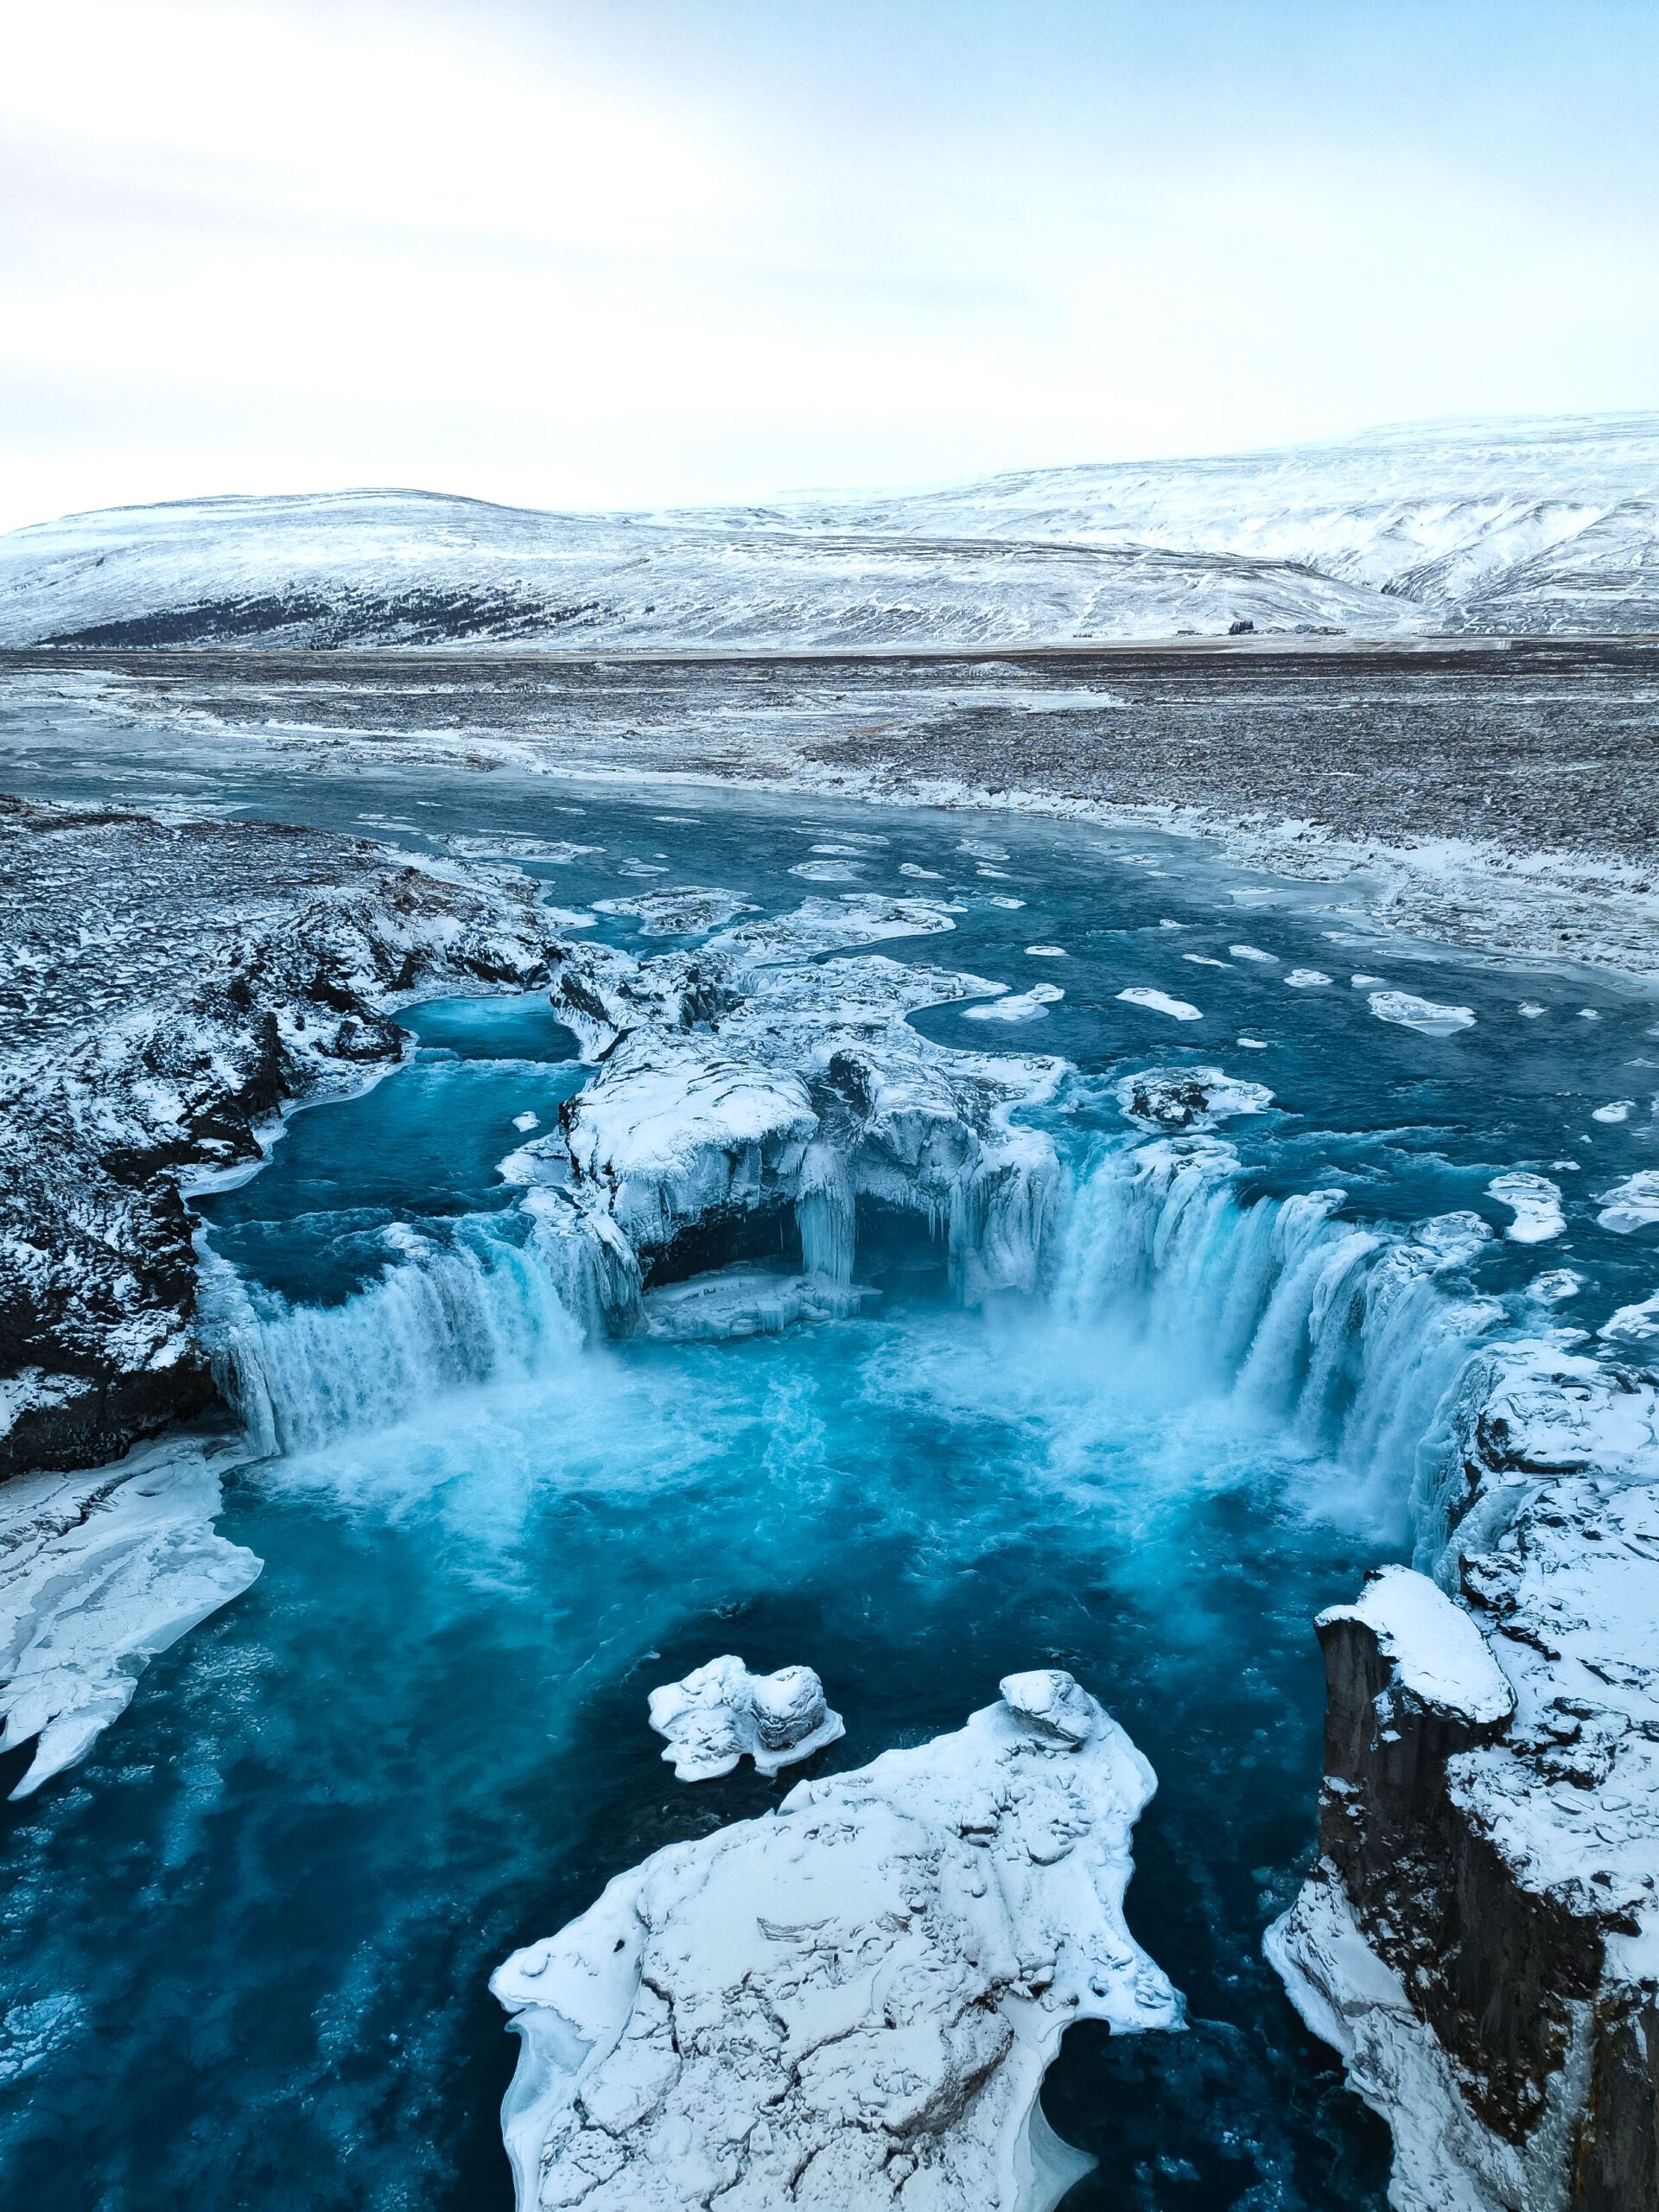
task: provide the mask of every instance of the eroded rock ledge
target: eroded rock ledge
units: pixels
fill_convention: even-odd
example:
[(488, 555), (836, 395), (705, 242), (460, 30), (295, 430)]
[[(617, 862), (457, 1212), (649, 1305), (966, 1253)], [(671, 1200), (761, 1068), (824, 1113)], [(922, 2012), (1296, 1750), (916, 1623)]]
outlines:
[(785, 2205), (825, 2212), (1047, 2212), (1090, 2162), (1051, 2134), (1037, 2105), (1041, 2080), (1067, 2025), (1090, 2018), (1126, 2033), (1179, 2025), (1180, 1999), (1128, 1933), (1122, 1911), (1134, 1823), (1155, 1784), (1151, 1770), (1119, 1726), (1066, 1673), (1014, 1675), (962, 1731), (791, 1791), (777, 1813), (665, 1849), (612, 1882), (594, 1906), (557, 1936), (516, 1952), (492, 1979), (524, 2046), (502, 2117), (521, 2212), (581, 2204), (586, 2212), (774, 2212)]
[[(558, 956), (551, 1000), (596, 1071), (562, 1110), (559, 1129), (531, 1141), (503, 1164), (503, 1173), (526, 1185), (546, 1237), (589, 1250), (588, 1275), (613, 1327), (637, 1325), (639, 1294), (749, 1261), (797, 1256), (808, 1288), (795, 1301), (816, 1307), (852, 1276), (861, 1207), (885, 1207), (918, 1217), (944, 1248), (958, 1293), (969, 1300), (1037, 1287), (1059, 1175), (1050, 1138), (1011, 1117), (1056, 1090), (1065, 1064), (1048, 1056), (957, 1052), (930, 1042), (906, 1018), (922, 1007), (1001, 996), (1004, 985), (872, 952), (836, 958), (877, 941), (949, 931), (954, 925), (938, 901), (856, 895), (807, 900), (791, 912), (725, 928), (701, 947), (638, 958), (603, 944), (577, 944)], [(696, 1301), (679, 1300), (646, 1326), (690, 1325)], [(617, 1232), (639, 1263), (632, 1287), (617, 1276)]]
[(257, 1158), (257, 1130), (286, 1102), (359, 1077), (364, 1066), (396, 1061), (405, 1040), (386, 1014), (402, 998), (474, 982), (529, 988), (548, 974), (553, 931), (524, 877), (407, 861), (365, 842), (252, 822), (186, 820), (0, 799), (0, 1477), (24, 1467), (73, 1468), (107, 1460), (212, 1396), (207, 1362), (189, 1335), (195, 1287), (190, 1228), (178, 1179)]
[(1310, 2026), (1343, 2052), (1353, 2087), (1391, 2123), (1396, 2148), (1390, 2199), (1403, 2212), (1638, 2212), (1659, 2204), (1659, 1387), (1653, 1379), (1541, 1341), (1499, 1348), (1477, 1363), (1460, 1408), (1451, 1536), (1435, 1581), (1401, 1567), (1376, 1577), (1357, 1602), (1320, 1617), (1329, 1689), (1319, 1862), (1293, 1910), (1269, 1932), (1268, 1950)]

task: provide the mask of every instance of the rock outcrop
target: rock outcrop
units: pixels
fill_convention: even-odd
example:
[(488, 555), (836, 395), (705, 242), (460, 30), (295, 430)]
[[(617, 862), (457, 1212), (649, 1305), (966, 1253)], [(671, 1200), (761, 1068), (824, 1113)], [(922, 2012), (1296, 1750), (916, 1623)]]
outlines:
[(365, 1067), (397, 1061), (405, 1043), (387, 1007), (440, 988), (529, 987), (548, 974), (553, 931), (524, 877), (409, 861), (364, 842), (251, 822), (185, 820), (0, 800), (0, 1476), (29, 1466), (68, 1468), (101, 1462), (210, 1400), (213, 1378), (190, 1331), (195, 1291), (194, 1250), (180, 1178), (219, 1173), (259, 1157), (259, 1132), (288, 1101), (361, 1079)]
[(1015, 1675), (963, 1731), (792, 1790), (778, 1812), (663, 1851), (612, 1882), (596, 1904), (557, 1936), (518, 1950), (492, 1979), (524, 2046), (502, 2117), (521, 2212), (581, 2204), (586, 2212), (774, 2212), (777, 2206), (942, 2212), (1048, 2212), (1090, 2162), (1050, 2133), (1037, 2104), (1042, 2077), (1068, 2024), (1091, 2018), (1125, 2033), (1179, 2025), (1179, 1999), (1128, 1933), (1122, 1912), (1133, 1824), (1154, 1786), (1150, 1769), (1117, 1725), (1066, 1674)]
[(1659, 1384), (1543, 1340), (1498, 1349), (1478, 1363), (1461, 1408), (1449, 1540), (1435, 1582), (1404, 1568), (1384, 1570), (1357, 1602), (1320, 1617), (1329, 1691), (1319, 1866), (1268, 1945), (1307, 2023), (1344, 2053), (1352, 2084), (1389, 2122), (1395, 2136), (1392, 2202), (1407, 2212), (1637, 2212), (1659, 2200)]
[(855, 959), (823, 957), (886, 938), (948, 931), (953, 925), (938, 902), (856, 895), (810, 899), (791, 913), (737, 925), (701, 947), (639, 959), (601, 944), (573, 945), (559, 955), (551, 1000), (596, 1068), (592, 1080), (562, 1109), (560, 1128), (531, 1140), (503, 1165), (506, 1175), (529, 1185), (568, 1190), (582, 1205), (603, 1210), (637, 1253), (645, 1292), (740, 1263), (798, 1255), (803, 1274), (830, 1289), (850, 1281), (861, 1205), (895, 1210), (919, 1219), (944, 1244), (958, 1292), (968, 1300), (1037, 1287), (1059, 1173), (1049, 1137), (1012, 1120), (1014, 1110), (1052, 1096), (1065, 1069), (1055, 1058), (951, 1051), (925, 1039), (906, 1017), (921, 1007), (997, 996), (1001, 985), (869, 952)]
[(745, 1756), (768, 1778), (841, 1738), (845, 1731), (841, 1717), (828, 1708), (821, 1680), (811, 1669), (795, 1664), (761, 1676), (753, 1674), (734, 1655), (724, 1655), (692, 1671), (679, 1681), (652, 1691), (648, 1701), (650, 1726), (667, 1739), (663, 1758), (672, 1764), (677, 1779), (691, 1783), (729, 1774)]

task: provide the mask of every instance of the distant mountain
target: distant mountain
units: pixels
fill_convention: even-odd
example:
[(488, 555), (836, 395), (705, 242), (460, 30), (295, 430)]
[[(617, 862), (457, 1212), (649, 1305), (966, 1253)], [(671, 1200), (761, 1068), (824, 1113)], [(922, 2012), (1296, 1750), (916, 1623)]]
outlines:
[(638, 514), (587, 514), (514, 509), (410, 490), (207, 499), (80, 515), (0, 536), (0, 645), (283, 647), (493, 645), (544, 650), (735, 650), (1055, 644), (1222, 633), (1241, 620), (1260, 631), (1335, 630), (1377, 638), (1430, 632), (1659, 632), (1659, 414), (1425, 424), (1376, 431), (1341, 443), (1222, 458), (1065, 467), (1010, 474), (927, 494)]

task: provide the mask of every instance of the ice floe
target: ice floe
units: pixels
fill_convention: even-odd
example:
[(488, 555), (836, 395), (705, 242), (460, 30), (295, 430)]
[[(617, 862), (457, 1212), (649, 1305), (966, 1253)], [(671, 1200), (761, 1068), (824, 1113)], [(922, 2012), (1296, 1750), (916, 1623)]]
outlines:
[(963, 1730), (792, 1790), (778, 1813), (664, 1849), (612, 1883), (594, 1905), (556, 1936), (519, 1949), (491, 1980), (524, 2045), (502, 2119), (521, 2212), (580, 2202), (587, 2212), (689, 2212), (717, 2200), (726, 2212), (925, 2207), (931, 2212), (1046, 2212), (1090, 2163), (1050, 2133), (1038, 2108), (1039, 2086), (1067, 2025), (1097, 2018), (1119, 2033), (1178, 2026), (1180, 2001), (1122, 1918), (1133, 1824), (1154, 1786), (1151, 1770), (1115, 1721), (1058, 1672), (1007, 1677), (1001, 1702), (976, 1713)]
[(1383, 1020), (1407, 1027), (1431, 1037), (1447, 1037), (1474, 1024), (1476, 1017), (1472, 1008), (1441, 1005), (1413, 995), (1397, 991), (1372, 992), (1369, 1002), (1373, 1014)]
[(1263, 963), (1279, 964), (1278, 957), (1255, 946), (1245, 944), (1233, 944), (1227, 948), (1233, 958)]
[(1659, 1222), (1659, 1169), (1648, 1169), (1638, 1172), (1600, 1195), (1598, 1221), (1601, 1227), (1623, 1236)]
[(1044, 958), (1063, 958), (1068, 957), (1065, 947), (1045, 944), (1027, 945), (1025, 949), (1027, 957)]
[(840, 1716), (828, 1707), (820, 1677), (808, 1667), (794, 1664), (765, 1675), (751, 1673), (740, 1657), (728, 1654), (705, 1663), (678, 1681), (651, 1691), (648, 1700), (650, 1726), (668, 1739), (663, 1758), (672, 1764), (677, 1778), (689, 1783), (719, 1777), (733, 1770), (743, 1757), (750, 1758), (759, 1772), (769, 1777), (842, 1738), (845, 1726)]
[(1496, 1176), (1487, 1185), (1488, 1195), (1515, 1215), (1504, 1233), (1508, 1240), (1521, 1243), (1539, 1243), (1562, 1235), (1567, 1226), (1560, 1186), (1540, 1174), (1516, 1170)]
[(1623, 1099), (1608, 1103), (1592, 1110), (1591, 1118), (1598, 1122), (1606, 1124), (1618, 1124), (1625, 1122), (1635, 1109), (1636, 1101), (1629, 1099)]
[(723, 889), (698, 887), (684, 887), (594, 901), (594, 912), (638, 919), (642, 936), (703, 935), (724, 928), (741, 915), (758, 912), (753, 905)]
[(863, 865), (855, 861), (823, 859), (809, 861), (792, 866), (789, 872), (792, 875), (808, 881), (825, 883), (851, 883), (858, 881), (864, 873)]
[(1023, 994), (1011, 994), (963, 1007), (963, 1018), (977, 1021), (1017, 1022), (1045, 1018), (1048, 1006), (1062, 1000), (1065, 993), (1056, 985), (1037, 984)]
[(1120, 1001), (1162, 1013), (1178, 1020), (1185, 1021), (1203, 1019), (1201, 1010), (1190, 1003), (1149, 987), (1130, 987), (1120, 991), (1116, 995)]
[(1327, 973), (1315, 969), (1297, 967), (1289, 971), (1282, 979), (1287, 987), (1294, 988), (1309, 988), (1330, 986), (1332, 979)]

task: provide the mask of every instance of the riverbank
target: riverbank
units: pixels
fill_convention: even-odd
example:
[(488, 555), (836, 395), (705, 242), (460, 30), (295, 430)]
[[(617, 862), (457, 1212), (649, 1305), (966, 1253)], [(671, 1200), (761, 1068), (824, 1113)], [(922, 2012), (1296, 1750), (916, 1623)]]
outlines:
[(1248, 639), (980, 655), (594, 657), (493, 652), (11, 652), (0, 656), (0, 710), (8, 751), (25, 758), (118, 749), (130, 776), (150, 757), (159, 775), (184, 746), (209, 769), (251, 760), (384, 773), (393, 764), (721, 783), (1160, 830), (1212, 842), (1230, 859), (1294, 879), (1347, 883), (1379, 925), (1519, 963), (1565, 962), (1647, 978), (1659, 973), (1658, 642), (1643, 639), (1496, 639), (1376, 646), (1342, 639)]

